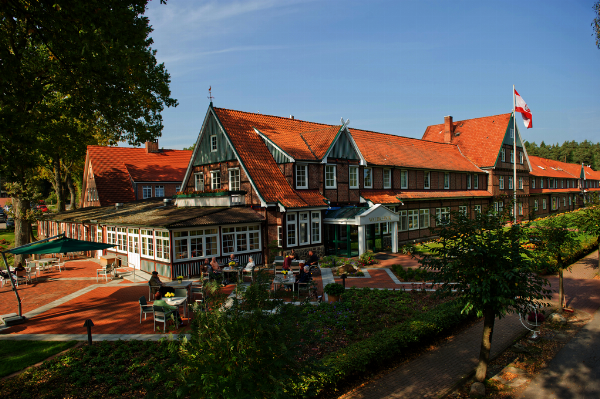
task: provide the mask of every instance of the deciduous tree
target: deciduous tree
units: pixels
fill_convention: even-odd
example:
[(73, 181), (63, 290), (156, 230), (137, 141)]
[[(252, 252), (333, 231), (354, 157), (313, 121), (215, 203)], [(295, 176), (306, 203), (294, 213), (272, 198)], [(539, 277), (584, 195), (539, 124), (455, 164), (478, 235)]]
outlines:
[(544, 287), (549, 283), (536, 274), (536, 264), (529, 259), (529, 251), (521, 245), (527, 236), (526, 228), (518, 224), (506, 226), (507, 214), (500, 215), (490, 212), (477, 214), (473, 220), (460, 213), (454, 211), (449, 222), (444, 224), (439, 221), (433, 231), (439, 237), (440, 246), (430, 246), (429, 254), (420, 261), (423, 267), (435, 272), (435, 282), (442, 285), (438, 292), (448, 294), (455, 293), (463, 302), (463, 312), (471, 312), (484, 317), (484, 326), (476, 375), (477, 381), (483, 381), (486, 375), (490, 354), (495, 318), (504, 316), (509, 313), (526, 313), (533, 306), (542, 306), (544, 300), (550, 299), (550, 291)]

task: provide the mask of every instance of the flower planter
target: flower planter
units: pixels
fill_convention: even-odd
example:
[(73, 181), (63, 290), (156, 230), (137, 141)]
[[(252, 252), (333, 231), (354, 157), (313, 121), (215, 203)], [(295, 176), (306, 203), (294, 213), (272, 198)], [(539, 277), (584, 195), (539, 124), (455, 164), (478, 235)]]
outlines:
[(340, 296), (330, 295), (328, 295), (328, 302), (332, 303), (337, 302), (340, 300)]

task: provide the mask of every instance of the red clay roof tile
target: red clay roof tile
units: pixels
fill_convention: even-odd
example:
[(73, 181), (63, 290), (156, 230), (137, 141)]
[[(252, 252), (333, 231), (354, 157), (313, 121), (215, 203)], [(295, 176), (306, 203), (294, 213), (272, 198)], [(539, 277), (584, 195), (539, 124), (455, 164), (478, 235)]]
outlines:
[(454, 191), (450, 190), (436, 191), (424, 190), (422, 191), (406, 191), (402, 192), (399, 196), (402, 200), (415, 199), (442, 198), (450, 198), (473, 197), (492, 197), (492, 194), (487, 191), (483, 190), (456, 190)]
[[(453, 122), (454, 132), (452, 143), (458, 145), (462, 153), (480, 167), (490, 167), (494, 166), (499, 152), (511, 117), (511, 113)], [(433, 125), (427, 127), (423, 135), (422, 139), (436, 142), (444, 142), (444, 123)]]
[[(560, 178), (579, 179), (579, 173), (574, 174), (567, 170), (571, 170), (573, 173), (576, 169), (580, 170), (580, 166), (576, 165), (534, 156), (529, 156), (532, 169), (530, 173), (532, 176)], [(575, 168), (571, 167), (575, 165)]]

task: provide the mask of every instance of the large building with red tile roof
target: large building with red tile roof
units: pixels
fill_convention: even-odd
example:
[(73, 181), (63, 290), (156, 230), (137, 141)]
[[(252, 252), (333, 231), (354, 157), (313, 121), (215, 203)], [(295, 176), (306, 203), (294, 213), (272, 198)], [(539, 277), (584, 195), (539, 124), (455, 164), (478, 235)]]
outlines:
[(144, 148), (114, 147), (100, 146), (88, 146), (87, 150), (80, 207), (113, 205), (117, 203), (124, 203), (142, 199), (171, 197), (181, 190), (181, 182), (191, 156), (191, 151), (185, 150), (158, 149), (158, 142), (147, 142)]

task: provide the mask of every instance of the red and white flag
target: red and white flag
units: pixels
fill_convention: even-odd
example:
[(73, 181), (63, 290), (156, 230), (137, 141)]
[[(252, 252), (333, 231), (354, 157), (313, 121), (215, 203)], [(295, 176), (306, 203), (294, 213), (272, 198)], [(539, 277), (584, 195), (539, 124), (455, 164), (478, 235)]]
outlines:
[(524, 122), (526, 128), (532, 128), (532, 114), (529, 108), (525, 102), (516, 90), (514, 90), (515, 98), (515, 111), (520, 112)]

